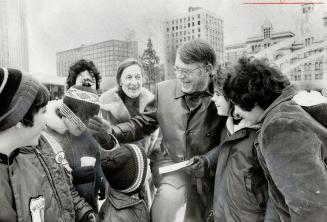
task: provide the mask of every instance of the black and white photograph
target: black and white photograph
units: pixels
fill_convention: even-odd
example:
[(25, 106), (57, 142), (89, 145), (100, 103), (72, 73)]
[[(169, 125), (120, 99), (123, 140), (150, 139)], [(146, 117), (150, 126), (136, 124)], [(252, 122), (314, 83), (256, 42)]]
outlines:
[(92, 0), (0, 0), (0, 222), (327, 222), (327, 0)]

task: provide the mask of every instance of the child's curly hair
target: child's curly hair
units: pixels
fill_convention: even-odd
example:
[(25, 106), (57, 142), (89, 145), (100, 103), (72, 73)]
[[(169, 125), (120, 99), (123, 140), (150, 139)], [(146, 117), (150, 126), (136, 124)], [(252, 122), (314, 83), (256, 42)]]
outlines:
[(268, 108), (273, 102), (276, 98), (280, 96), (284, 88), (291, 84), (289, 80), (278, 68), (272, 66), (265, 60), (260, 60), (251, 58), (243, 57), (238, 62), (228, 74), (223, 86), (224, 95), (230, 99), (233, 104), (240, 106), (243, 110), (247, 111), (251, 111), (256, 104), (264, 109)]

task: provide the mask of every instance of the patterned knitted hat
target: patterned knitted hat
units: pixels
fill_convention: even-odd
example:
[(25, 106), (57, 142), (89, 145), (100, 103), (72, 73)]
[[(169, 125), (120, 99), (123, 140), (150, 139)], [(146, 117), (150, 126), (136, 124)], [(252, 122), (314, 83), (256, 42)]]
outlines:
[(101, 152), (101, 165), (105, 176), (111, 187), (123, 193), (129, 194), (133, 194), (138, 192), (141, 188), (145, 180), (147, 169), (147, 159), (145, 151), (141, 148), (134, 144), (128, 144), (122, 145), (112, 150), (106, 151)]
[(78, 125), (84, 128), (87, 123), (89, 119), (95, 115), (98, 115), (100, 107), (99, 104), (99, 97), (96, 91), (90, 87), (78, 86), (73, 86), (64, 94), (63, 102), (60, 108), (60, 113), (74, 122)]
[(0, 111), (0, 131), (7, 129), (15, 125), (22, 120), (32, 105), (41, 86), (41, 84), (36, 80), (29, 75), (25, 74), (18, 70), (12, 69), (0, 68), (0, 104), (1, 102)]

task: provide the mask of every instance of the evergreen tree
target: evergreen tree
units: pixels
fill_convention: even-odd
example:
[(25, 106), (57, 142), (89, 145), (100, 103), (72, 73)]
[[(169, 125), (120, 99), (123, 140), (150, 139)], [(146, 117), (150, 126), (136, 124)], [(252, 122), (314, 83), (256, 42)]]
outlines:
[(144, 72), (144, 86), (152, 91), (153, 91), (155, 83), (159, 82), (161, 79), (159, 65), (160, 60), (158, 56), (157, 57), (156, 52), (153, 48), (153, 44), (150, 38), (148, 40), (147, 47), (144, 51), (141, 57), (141, 62), (143, 66)]

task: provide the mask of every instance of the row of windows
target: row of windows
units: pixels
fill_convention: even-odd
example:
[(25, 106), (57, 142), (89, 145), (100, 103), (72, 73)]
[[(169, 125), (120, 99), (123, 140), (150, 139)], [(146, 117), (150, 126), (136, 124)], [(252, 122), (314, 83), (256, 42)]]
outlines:
[[(302, 76), (299, 74), (295, 74), (297, 75), (291, 75), (291, 80), (298, 81), (302, 80)], [(321, 72), (322, 73), (315, 74), (314, 77), (314, 79), (323, 79), (323, 73)], [(313, 75), (309, 74), (305, 74), (307, 75), (304, 75), (304, 80), (312, 80), (313, 76)]]
[(270, 38), (271, 36), (271, 28), (266, 28), (263, 30), (264, 34), (264, 39)]
[(314, 39), (313, 37), (308, 37), (310, 38), (306, 38), (305, 41), (305, 46), (308, 46), (312, 44)]
[[(188, 21), (192, 21), (190, 20), (194, 21), (195, 20), (195, 16), (189, 16), (187, 17), (182, 18), (174, 20), (173, 20), (170, 22), (166, 22), (167, 27), (169, 24), (173, 24), (172, 25)], [(197, 16), (198, 20), (199, 18), (200, 20), (201, 16), (199, 13)]]
[[(191, 34), (190, 31), (190, 30), (186, 31), (182, 31), (174, 33), (171, 34), (171, 37), (183, 36), (182, 35), (184, 34), (185, 35), (189, 34), (187, 35)], [(201, 29), (199, 28), (198, 27), (197, 32), (201, 32)], [(193, 35), (195, 32), (195, 31), (193, 28), (191, 32), (192, 32)], [(167, 37), (168, 39), (170, 35), (168, 34), (167, 33)]]
[(245, 51), (240, 51), (226, 52), (226, 57), (233, 57), (241, 55), (245, 55), (247, 53), (246, 49)]
[(109, 47), (96, 49), (85, 49), (83, 50), (83, 54), (88, 53), (90, 54), (95, 53), (111, 51), (111, 52), (114, 51), (121, 51), (125, 52), (126, 51), (130, 52), (135, 51), (135, 49), (124, 47), (113, 46)]
[(183, 25), (179, 25), (178, 27), (178, 25), (170, 27), (172, 28), (170, 29), (171, 28), (167, 27), (166, 30), (168, 33), (170, 30), (173, 31), (171, 32), (178, 31), (180, 28), (180, 30), (184, 27), (184, 29), (192, 27), (194, 27), (196, 23), (199, 27), (201, 24), (200, 20), (199, 22), (198, 20), (197, 23), (193, 22), (192, 23), (184, 24), (184, 26)]

